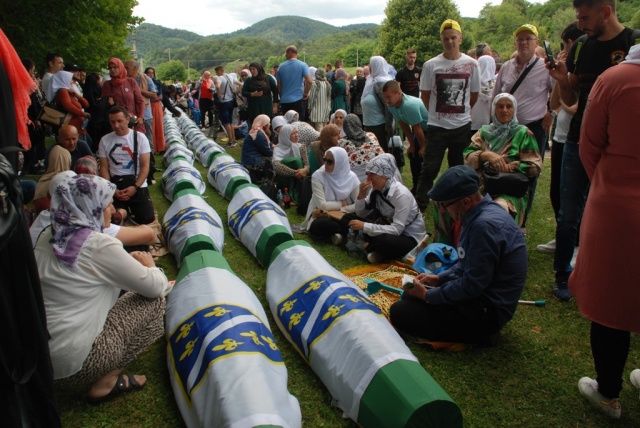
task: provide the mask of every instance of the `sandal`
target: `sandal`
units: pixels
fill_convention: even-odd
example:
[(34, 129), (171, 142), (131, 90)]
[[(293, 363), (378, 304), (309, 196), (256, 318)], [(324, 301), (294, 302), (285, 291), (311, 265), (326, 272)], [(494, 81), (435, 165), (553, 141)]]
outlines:
[[(93, 397), (87, 396), (87, 403), (94, 405), (98, 405), (111, 400), (118, 396), (126, 393), (135, 391), (143, 389), (145, 385), (140, 385), (136, 380), (134, 375), (129, 375), (122, 373), (117, 377), (116, 383), (110, 392), (106, 395), (101, 397)], [(125, 375), (128, 380), (128, 386), (125, 380)]]

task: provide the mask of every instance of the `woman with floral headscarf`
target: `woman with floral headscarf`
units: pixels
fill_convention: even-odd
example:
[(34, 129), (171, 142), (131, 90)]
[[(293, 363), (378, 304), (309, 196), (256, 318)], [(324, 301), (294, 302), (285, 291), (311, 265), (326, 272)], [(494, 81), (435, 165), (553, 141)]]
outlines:
[(351, 170), (356, 173), (361, 182), (366, 179), (366, 174), (365, 170), (368, 163), (374, 158), (384, 153), (374, 134), (363, 130), (359, 118), (354, 114), (349, 114), (345, 119), (343, 125), (343, 130), (346, 136), (338, 142), (340, 147), (344, 148), (348, 154)]
[(342, 68), (338, 68), (334, 74), (334, 80), (331, 86), (331, 99), (332, 97), (331, 111), (334, 112), (340, 109), (345, 110), (347, 113), (349, 110), (349, 101), (348, 97), (349, 93), (348, 87), (346, 82), (347, 78), (347, 72)]
[(302, 179), (308, 175), (310, 170), (309, 165), (307, 146), (299, 143), (299, 134), (297, 129), (292, 125), (283, 125), (279, 133), (279, 141), (273, 152), (273, 165), (278, 181), (278, 187), (283, 188), (288, 188), (293, 202), (297, 204), (298, 198), (298, 194), (297, 190), (298, 184), (298, 180)]
[[(87, 400), (95, 405), (123, 393), (141, 389), (147, 383), (144, 376), (124, 375), (121, 368), (137, 357), (149, 345), (163, 335), (164, 296), (171, 290), (165, 274), (156, 267), (150, 254), (143, 252), (126, 253), (120, 241), (102, 233), (109, 216), (115, 185), (98, 176), (76, 175), (72, 170), (57, 175), (51, 182), (51, 226), (41, 233), (34, 249), (41, 281), (50, 336), (49, 346), (56, 384), (60, 388), (89, 388)], [(121, 290), (128, 291), (120, 298)]]
[[(505, 173), (511, 173), (520, 172), (531, 178), (537, 177), (541, 170), (542, 162), (535, 137), (529, 132), (527, 127), (518, 123), (517, 118), (517, 103), (515, 98), (507, 93), (501, 93), (494, 98), (491, 108), (492, 123), (488, 125), (483, 125), (480, 129), (472, 138), (471, 144), (463, 152), (465, 163), (473, 168), (478, 172), (481, 182), (481, 189), (484, 193), (482, 180), (483, 176), (482, 172), (484, 164), (490, 165), (492, 169)], [(503, 194), (490, 196), (513, 216), (519, 226), (523, 224), (529, 196), (528, 192), (523, 197), (517, 197)]]
[(382, 154), (369, 162), (366, 167), (367, 180), (361, 183), (355, 206), (357, 217), (345, 216), (350, 228), (357, 232), (363, 229), (365, 237), (367, 257), (370, 263), (379, 263), (385, 260), (401, 258), (417, 245), (423, 238), (426, 232), (422, 215), (414, 198), (409, 189), (396, 180), (396, 165), (394, 157), (389, 154)]
[(306, 219), (301, 225), (301, 230), (307, 230), (312, 236), (321, 237), (331, 237), (334, 244), (342, 243), (342, 229), (340, 222), (329, 217), (317, 216), (318, 210), (327, 211), (341, 211), (345, 213), (351, 213), (355, 211), (355, 201), (359, 191), (359, 181), (356, 175), (350, 170), (348, 158), (346, 151), (339, 147), (331, 147), (324, 153), (324, 165), (312, 174), (312, 197), (306, 213)]
[(315, 80), (310, 91), (309, 98), (310, 121), (312, 122), (317, 131), (321, 131), (322, 127), (328, 122), (331, 111), (331, 86), (327, 80), (325, 72), (323, 69), (317, 69), (315, 73)]

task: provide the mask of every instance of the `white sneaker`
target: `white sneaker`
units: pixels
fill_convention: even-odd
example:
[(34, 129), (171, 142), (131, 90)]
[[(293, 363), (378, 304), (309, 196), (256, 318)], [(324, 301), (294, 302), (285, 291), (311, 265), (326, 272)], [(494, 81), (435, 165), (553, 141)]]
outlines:
[(343, 238), (341, 234), (340, 233), (336, 233), (331, 236), (331, 240), (332, 244), (338, 246), (342, 244), (343, 240)]
[(556, 240), (554, 239), (545, 244), (541, 244), (536, 247), (537, 250), (544, 253), (555, 253), (556, 247)]
[(581, 394), (589, 401), (591, 405), (598, 409), (612, 418), (619, 419), (621, 415), (621, 406), (619, 398), (608, 399), (599, 393), (597, 381), (588, 377), (582, 377), (578, 383), (578, 387)]
[(640, 369), (636, 369), (631, 372), (630, 377), (631, 382), (636, 388), (640, 390)]

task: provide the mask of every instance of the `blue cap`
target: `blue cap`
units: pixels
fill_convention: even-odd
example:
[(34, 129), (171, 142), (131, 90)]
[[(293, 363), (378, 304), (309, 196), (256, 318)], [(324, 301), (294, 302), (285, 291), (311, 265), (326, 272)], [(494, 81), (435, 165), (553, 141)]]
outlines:
[(477, 192), (479, 188), (479, 177), (475, 170), (466, 165), (458, 165), (450, 168), (442, 174), (436, 183), (428, 193), (428, 197), (432, 200), (439, 202), (455, 199), (471, 195)]

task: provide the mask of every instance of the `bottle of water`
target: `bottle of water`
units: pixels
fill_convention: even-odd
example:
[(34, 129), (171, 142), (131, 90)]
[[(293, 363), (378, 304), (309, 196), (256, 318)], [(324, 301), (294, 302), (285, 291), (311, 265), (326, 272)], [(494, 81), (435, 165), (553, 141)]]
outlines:
[(413, 248), (410, 252), (405, 255), (402, 259), (403, 262), (413, 265), (417, 256), (427, 246), (430, 237), (429, 233), (426, 233), (423, 239), (419, 242), (417, 246)]
[(353, 229), (350, 228), (347, 237), (346, 247), (349, 255), (353, 256), (356, 255), (356, 235)]
[(366, 256), (365, 246), (365, 242), (363, 230), (360, 230), (357, 236), (355, 241), (356, 247), (356, 252), (361, 256)]
[(279, 205), (282, 206), (283, 204), (283, 194), (281, 190), (282, 189), (278, 189), (277, 196), (277, 200)]

